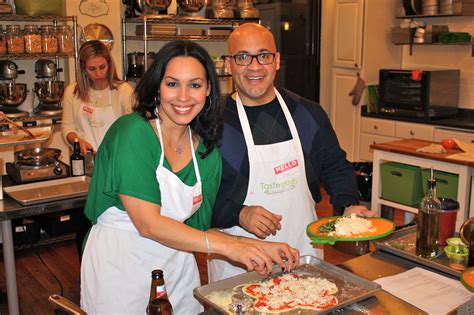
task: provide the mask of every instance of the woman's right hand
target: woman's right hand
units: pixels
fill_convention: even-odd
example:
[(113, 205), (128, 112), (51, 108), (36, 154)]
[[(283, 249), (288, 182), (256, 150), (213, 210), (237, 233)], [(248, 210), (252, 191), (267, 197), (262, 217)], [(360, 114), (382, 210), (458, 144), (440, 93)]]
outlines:
[(81, 152), (84, 156), (90, 151), (93, 151), (93, 147), (90, 143), (83, 139), (79, 138), (79, 144)]
[(266, 252), (262, 246), (254, 244), (242, 242), (242, 241), (233, 240), (228, 243), (226, 254), (224, 253), (225, 256), (234, 261), (245, 265), (248, 271), (255, 271), (262, 275), (267, 275), (271, 273), (273, 264), (272, 259)]

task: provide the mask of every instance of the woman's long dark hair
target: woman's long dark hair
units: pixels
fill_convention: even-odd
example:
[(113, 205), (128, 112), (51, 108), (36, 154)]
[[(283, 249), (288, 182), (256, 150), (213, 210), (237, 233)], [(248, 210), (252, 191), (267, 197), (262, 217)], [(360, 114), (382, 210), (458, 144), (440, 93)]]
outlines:
[(223, 126), (222, 113), (223, 115), (223, 106), (219, 100), (220, 95), (218, 78), (212, 58), (204, 48), (192, 41), (181, 40), (177, 40), (168, 43), (155, 55), (153, 64), (149, 68), (135, 89), (135, 93), (138, 101), (138, 105), (135, 110), (145, 119), (151, 119), (156, 118), (155, 110), (160, 104), (159, 88), (165, 73), (166, 68), (171, 59), (177, 57), (192, 57), (199, 61), (205, 69), (207, 82), (210, 88), (210, 93), (202, 110), (190, 123), (191, 129), (201, 137), (206, 148), (206, 152), (200, 155), (203, 158), (209, 154), (215, 146), (219, 145), (221, 139)]

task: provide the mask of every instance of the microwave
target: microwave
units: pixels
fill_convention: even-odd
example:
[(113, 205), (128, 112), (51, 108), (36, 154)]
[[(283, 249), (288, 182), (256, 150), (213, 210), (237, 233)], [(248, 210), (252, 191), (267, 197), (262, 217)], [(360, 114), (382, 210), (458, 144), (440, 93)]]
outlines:
[(458, 109), (460, 82), (460, 70), (411, 70), (389, 69), (380, 69), (379, 74), (379, 113), (383, 115), (410, 117), (422, 119), (430, 119), (442, 117), (451, 117), (456, 116)]

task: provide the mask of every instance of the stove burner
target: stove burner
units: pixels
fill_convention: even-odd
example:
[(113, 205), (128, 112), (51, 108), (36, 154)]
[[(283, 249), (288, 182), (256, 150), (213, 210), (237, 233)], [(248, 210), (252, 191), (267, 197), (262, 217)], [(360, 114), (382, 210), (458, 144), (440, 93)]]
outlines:
[(69, 166), (63, 162), (57, 159), (57, 162), (45, 164), (40, 166), (34, 165), (27, 165), (16, 163), (6, 162), (6, 171), (9, 176), (18, 184), (32, 182), (68, 177), (70, 173), (69, 170)]

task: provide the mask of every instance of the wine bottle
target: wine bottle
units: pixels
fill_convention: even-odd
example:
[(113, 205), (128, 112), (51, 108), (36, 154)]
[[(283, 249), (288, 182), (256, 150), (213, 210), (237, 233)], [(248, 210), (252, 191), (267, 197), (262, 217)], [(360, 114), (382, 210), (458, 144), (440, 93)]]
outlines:
[(162, 270), (157, 269), (152, 271), (151, 276), (152, 278), (149, 303), (146, 310), (148, 315), (169, 315), (173, 314), (172, 306), (168, 298)]
[(438, 254), (440, 235), (440, 216), (441, 204), (436, 195), (436, 181), (433, 176), (433, 170), (431, 170), (431, 177), (428, 181), (428, 188), (426, 196), (422, 200), (420, 204), (417, 220), (416, 245), (416, 255), (425, 258), (433, 258)]
[(73, 152), (71, 156), (70, 155), (71, 176), (83, 176), (85, 173), (84, 156), (81, 152), (78, 138), (75, 138), (73, 146)]

